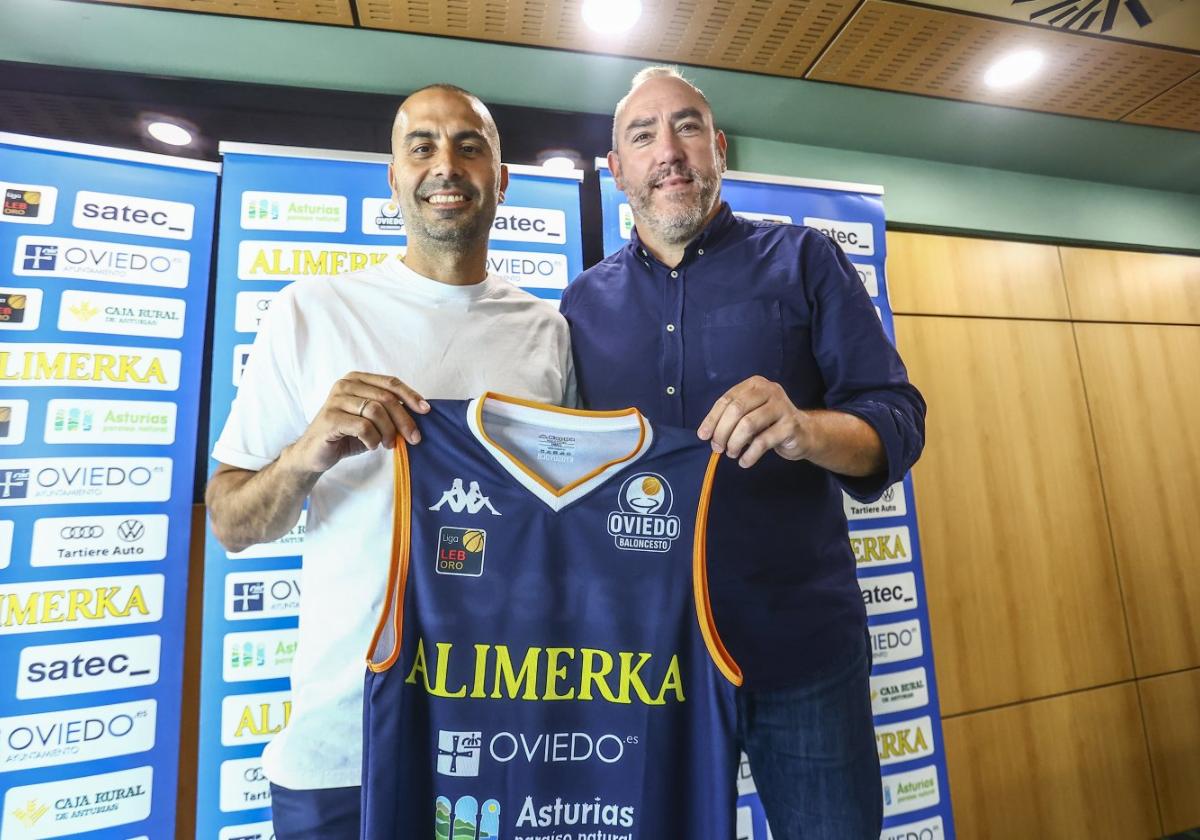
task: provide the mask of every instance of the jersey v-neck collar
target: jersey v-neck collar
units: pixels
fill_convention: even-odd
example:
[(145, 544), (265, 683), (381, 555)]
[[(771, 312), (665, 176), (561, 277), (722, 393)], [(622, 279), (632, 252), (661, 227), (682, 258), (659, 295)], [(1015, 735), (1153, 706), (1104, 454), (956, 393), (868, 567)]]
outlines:
[[(469, 430), (490, 455), (522, 486), (555, 512), (586, 496), (624, 468), (640, 459), (651, 446), (653, 439), (653, 428), (635, 408), (612, 411), (587, 411), (563, 408), (486, 391), (481, 397), (470, 400), (467, 406), (467, 421)], [(556, 487), (547, 482), (515, 455), (498, 444), (486, 431), (483, 420), (484, 408), (490, 413), (566, 431), (597, 432), (631, 430), (639, 430), (639, 438), (634, 450), (621, 457), (603, 464), (590, 472), (561, 487)]]

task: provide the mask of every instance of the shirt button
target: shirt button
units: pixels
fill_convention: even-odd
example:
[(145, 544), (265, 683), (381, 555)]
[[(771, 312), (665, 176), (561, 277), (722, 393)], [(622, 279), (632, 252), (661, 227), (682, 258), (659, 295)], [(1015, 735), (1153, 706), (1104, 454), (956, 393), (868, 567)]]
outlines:
[(698, 249), (698, 250), (697, 254), (701, 256), (705, 254), (704, 249)]
[(674, 270), (672, 271), (671, 272), (671, 277), (673, 278), (677, 278), (678, 276), (678, 272)]
[(675, 325), (673, 324), (668, 324), (665, 329), (669, 332), (674, 332), (675, 330)]
[(676, 390), (673, 386), (668, 386), (666, 389), (666, 393), (669, 395), (674, 395)]

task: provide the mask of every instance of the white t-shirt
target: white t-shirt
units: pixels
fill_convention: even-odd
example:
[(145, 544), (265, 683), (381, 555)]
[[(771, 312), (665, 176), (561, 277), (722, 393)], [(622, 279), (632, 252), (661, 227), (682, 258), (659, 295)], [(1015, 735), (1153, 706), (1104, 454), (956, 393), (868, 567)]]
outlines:
[[(307, 429), (336, 381), (352, 371), (395, 375), (426, 398), (470, 398), (489, 390), (557, 404), (573, 405), (576, 400), (568, 327), (554, 305), (538, 299), (493, 274), (474, 286), (454, 287), (419, 276), (397, 258), (356, 273), (294, 282), (275, 298), (253, 346), (231, 413), (212, 454), (218, 462), (254, 471), (266, 466)], [(385, 590), (389, 564), (393, 499), (391, 450), (380, 449), (342, 460), (319, 479), (310, 495), (304, 549), (297, 653), (292, 670), (292, 710), (289, 724), (264, 750), (264, 768), (272, 782), (296, 790), (360, 785), (362, 704), (365, 658)]]

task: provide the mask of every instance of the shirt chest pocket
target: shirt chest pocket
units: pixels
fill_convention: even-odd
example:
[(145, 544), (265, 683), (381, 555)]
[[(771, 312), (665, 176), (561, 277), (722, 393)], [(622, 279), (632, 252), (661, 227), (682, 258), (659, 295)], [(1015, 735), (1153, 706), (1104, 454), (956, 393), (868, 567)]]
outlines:
[(772, 381), (780, 380), (783, 363), (783, 328), (780, 303), (776, 300), (749, 300), (711, 310), (704, 316), (702, 330), (703, 354), (706, 374), (709, 380), (725, 388), (754, 375), (761, 375)]

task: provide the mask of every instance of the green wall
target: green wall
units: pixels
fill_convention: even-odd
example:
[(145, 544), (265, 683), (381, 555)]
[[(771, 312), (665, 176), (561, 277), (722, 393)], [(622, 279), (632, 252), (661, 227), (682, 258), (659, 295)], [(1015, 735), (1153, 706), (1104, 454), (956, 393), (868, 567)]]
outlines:
[[(747, 171), (882, 184), (889, 220), (901, 225), (1200, 252), (1200, 135), (706, 68), (686, 71), (710, 95), (720, 123), (731, 135), (731, 168)], [(645, 61), (342, 27), (309, 25), (54, 0), (0, 0), (0, 60), (180, 77), (398, 94), (435, 81), (451, 81), (475, 91), (488, 102), (607, 114)]]

